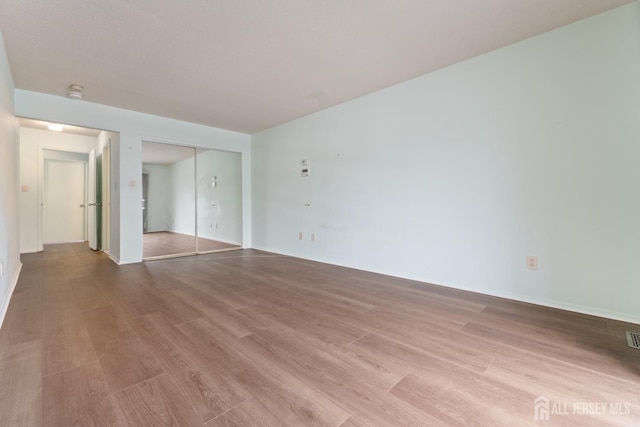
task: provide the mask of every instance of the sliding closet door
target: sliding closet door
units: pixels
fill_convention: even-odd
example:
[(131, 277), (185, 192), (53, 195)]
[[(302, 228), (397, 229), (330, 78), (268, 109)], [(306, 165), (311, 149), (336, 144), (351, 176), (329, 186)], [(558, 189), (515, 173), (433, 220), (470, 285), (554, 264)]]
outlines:
[(204, 253), (240, 249), (242, 245), (242, 185), (241, 154), (217, 150), (210, 150), (198, 149), (196, 161), (197, 203), (197, 241), (198, 253)]
[(143, 246), (143, 258), (149, 259), (185, 255), (196, 253), (196, 223), (195, 148), (175, 145), (142, 141), (143, 199), (140, 206), (144, 225)]

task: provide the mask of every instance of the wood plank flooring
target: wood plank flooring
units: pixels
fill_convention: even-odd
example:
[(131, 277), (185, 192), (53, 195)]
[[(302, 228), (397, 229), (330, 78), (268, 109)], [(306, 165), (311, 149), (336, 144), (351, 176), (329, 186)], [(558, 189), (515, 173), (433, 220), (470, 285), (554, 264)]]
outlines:
[[(292, 426), (320, 426), (347, 427), (469, 425), (492, 426), (559, 425), (566, 426), (640, 426), (640, 351), (627, 348), (625, 330), (640, 332), (640, 325), (599, 318), (252, 250), (236, 251), (121, 266), (114, 265), (105, 255), (90, 251), (85, 244), (49, 245), (43, 253), (23, 255), (24, 267), (0, 333), (0, 426)], [(540, 395), (548, 399), (549, 421), (537, 421), (534, 416), (534, 402)]]
[[(196, 253), (196, 238), (193, 236), (172, 232), (162, 231), (143, 234), (143, 254), (144, 258), (150, 258), (192, 253)], [(224, 242), (198, 237), (198, 253), (207, 253), (211, 252), (232, 250), (242, 248), (238, 245), (235, 245)]]

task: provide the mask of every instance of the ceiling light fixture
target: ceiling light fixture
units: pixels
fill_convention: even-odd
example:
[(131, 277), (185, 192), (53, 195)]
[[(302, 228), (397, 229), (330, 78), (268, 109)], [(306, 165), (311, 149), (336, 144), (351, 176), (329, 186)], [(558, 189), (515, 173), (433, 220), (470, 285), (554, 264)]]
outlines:
[(68, 87), (68, 91), (67, 95), (69, 98), (76, 99), (82, 99), (82, 92), (84, 88), (83, 86), (76, 84), (72, 84)]
[(63, 126), (61, 124), (49, 123), (48, 125), (48, 129), (52, 131), (60, 132), (63, 130)]

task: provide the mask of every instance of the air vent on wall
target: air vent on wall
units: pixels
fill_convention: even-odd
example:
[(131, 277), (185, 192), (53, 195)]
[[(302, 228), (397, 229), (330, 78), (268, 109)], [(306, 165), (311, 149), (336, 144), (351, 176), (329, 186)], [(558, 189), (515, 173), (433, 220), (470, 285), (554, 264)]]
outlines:
[(636, 349), (640, 349), (640, 334), (627, 331), (626, 330), (626, 334), (629, 347), (635, 348)]

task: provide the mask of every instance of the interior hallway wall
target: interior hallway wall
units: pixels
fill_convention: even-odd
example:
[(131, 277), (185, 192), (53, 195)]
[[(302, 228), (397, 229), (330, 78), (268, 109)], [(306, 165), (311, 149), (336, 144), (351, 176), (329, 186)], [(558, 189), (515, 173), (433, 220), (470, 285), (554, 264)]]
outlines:
[(18, 191), (19, 167), (18, 124), (14, 114), (14, 85), (1, 32), (0, 35), (0, 261), (1, 265), (0, 284), (0, 325), (2, 324), (9, 302), (11, 295), (16, 284), (21, 266), (19, 251), (20, 240), (19, 233), (19, 212)]

